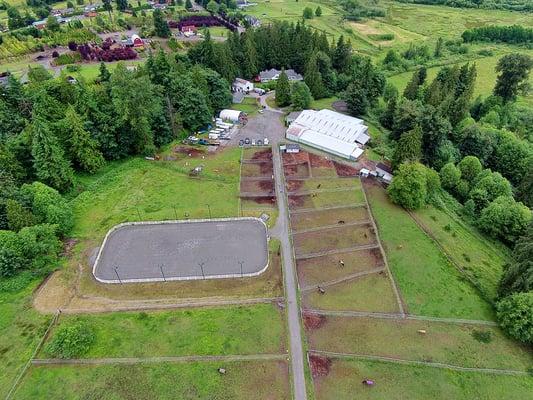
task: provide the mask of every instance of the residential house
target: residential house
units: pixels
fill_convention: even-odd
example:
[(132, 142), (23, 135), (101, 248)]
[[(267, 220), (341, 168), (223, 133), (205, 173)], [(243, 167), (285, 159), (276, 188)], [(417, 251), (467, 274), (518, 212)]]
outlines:
[[(261, 71), (259, 75), (259, 79), (262, 83), (271, 81), (279, 79), (279, 77), (282, 71), (275, 69), (271, 69), (269, 70)], [(297, 73), (293, 69), (289, 69), (285, 71), (289, 81), (303, 81), (303, 76)]]
[(253, 83), (241, 78), (236, 78), (233, 83), (232, 86), (232, 90), (233, 92), (237, 92), (248, 93), (254, 90), (254, 85)]

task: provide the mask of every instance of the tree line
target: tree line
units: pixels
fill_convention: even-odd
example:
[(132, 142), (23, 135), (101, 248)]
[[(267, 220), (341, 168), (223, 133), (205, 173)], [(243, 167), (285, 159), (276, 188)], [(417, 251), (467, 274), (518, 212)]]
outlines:
[(465, 42), (474, 42), (478, 41), (489, 42), (499, 42), (517, 44), (524, 44), (533, 43), (533, 28), (527, 28), (520, 25), (504, 26), (498, 26), (492, 25), (490, 26), (478, 27), (466, 30), (462, 33), (462, 37)]
[(530, 0), (396, 0), (399, 2), (417, 4), (438, 5), (442, 5), (457, 8), (471, 8), (494, 9), (498, 9), (529, 12), (533, 11), (533, 5)]
[(59, 239), (68, 233), (72, 225), (72, 214), (68, 204), (59, 193), (71, 191), (76, 186), (76, 172), (95, 173), (109, 160), (114, 160), (133, 155), (153, 155), (157, 148), (168, 143), (177, 137), (205, 126), (211, 122), (214, 114), (231, 103), (231, 95), (228, 82), (214, 71), (185, 61), (170, 58), (161, 51), (155, 56), (150, 55), (145, 66), (132, 70), (120, 63), (112, 73), (101, 63), (97, 84), (86, 84), (83, 80), (73, 83), (64, 75), (54, 80), (42, 66), (29, 70), (29, 84), (24, 86), (14, 77), (10, 76), (7, 85), (0, 87), (0, 236), (0, 276), (9, 276), (24, 268), (39, 270), (46, 260), (57, 255), (59, 251)]

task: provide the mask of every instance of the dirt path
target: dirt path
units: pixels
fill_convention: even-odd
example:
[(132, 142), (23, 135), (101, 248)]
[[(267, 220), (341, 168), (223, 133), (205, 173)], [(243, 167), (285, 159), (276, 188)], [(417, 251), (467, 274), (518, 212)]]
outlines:
[(340, 353), (315, 350), (310, 349), (308, 353), (329, 357), (327, 358), (346, 359), (361, 359), (374, 361), (374, 360), (400, 364), (415, 365), (452, 370), (459, 371), (486, 373), (500, 375), (529, 376), (528, 372), (524, 371), (505, 369), (481, 368), (462, 367), (460, 366), (450, 364), (435, 362), (430, 362), (414, 360), (408, 360), (391, 357), (344, 353)]

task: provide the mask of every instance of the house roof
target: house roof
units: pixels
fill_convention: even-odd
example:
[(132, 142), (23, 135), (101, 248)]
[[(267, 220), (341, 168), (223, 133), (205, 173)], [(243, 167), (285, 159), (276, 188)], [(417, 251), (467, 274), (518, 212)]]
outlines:
[(301, 113), (300, 111), (292, 111), (294, 112), (290, 112), (286, 117), (287, 122), (288, 121), (292, 121), (296, 120)]
[[(273, 79), (273, 78), (281, 73), (281, 71), (273, 68), (272, 69), (263, 71), (261, 71), (259, 75), (262, 80), (267, 79)], [(292, 69), (286, 69), (285, 72), (289, 80), (303, 80), (303, 76), (297, 73)]]
[(235, 78), (234, 83), (235, 84), (237, 83), (244, 84), (246, 85), (252, 83), (244, 79), (240, 78)]
[(300, 145), (299, 144), (289, 143), (286, 145), (286, 149), (300, 149)]

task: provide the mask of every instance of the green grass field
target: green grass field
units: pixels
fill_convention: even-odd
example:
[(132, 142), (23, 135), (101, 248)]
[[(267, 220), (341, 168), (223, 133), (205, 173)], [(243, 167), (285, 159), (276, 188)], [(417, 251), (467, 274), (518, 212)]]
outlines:
[(456, 216), (452, 216), (432, 206), (413, 212), (414, 216), (427, 232), (441, 245), (448, 256), (463, 269), (489, 301), (496, 297), (497, 286), (502, 274), (503, 265), (509, 260), (509, 250), (502, 245), (488, 240), (473, 228), (468, 226)]
[(20, 372), (22, 367), (29, 359), (49, 324), (52, 317), (48, 315), (41, 315), (31, 308), (31, 294), (40, 282), (26, 273), (10, 280), (4, 279), (0, 282), (0, 394), (2, 398), (6, 396), (15, 378)]
[(245, 97), (242, 102), (243, 103), (237, 104), (237, 103), (232, 105), (231, 107), (232, 109), (242, 111), (248, 114), (248, 115), (252, 115), (256, 113), (259, 109), (260, 108), (256, 98), (250, 97)]
[[(114, 313), (92, 315), (68, 316), (61, 317), (58, 326), (80, 321), (94, 328), (96, 339), (85, 358), (142, 357), (197, 355), (258, 354), (263, 353), (273, 354), (284, 353), (286, 349), (286, 338), (283, 313), (273, 305), (264, 304), (260, 305), (225, 308), (197, 309), (156, 312)], [(43, 358), (54, 357), (46, 352), (46, 344), (39, 357)], [(55, 327), (51, 332), (49, 340), (53, 340), (54, 334), (59, 328)]]
[(321, 294), (315, 290), (304, 295), (304, 303), (307, 307), (325, 310), (359, 311), (380, 312), (398, 312), (398, 306), (391, 284), (390, 280), (385, 274), (372, 274), (350, 281), (341, 283), (328, 287), (325, 294)]
[[(221, 362), (172, 364), (168, 363), (124, 365), (40, 367), (32, 367), (16, 394), (14, 399), (62, 399), (66, 400), (83, 399), (87, 400), (92, 399), (112, 400), (125, 399), (146, 400), (159, 399), (181, 399), (194, 400), (207, 399), (228, 400), (239, 399), (243, 400), (256, 399), (289, 400), (290, 387), (288, 377), (288, 367), (285, 362)], [(222, 366), (228, 372), (223, 376), (216, 371)]]
[[(334, 361), (328, 376), (317, 379), (315, 384), (317, 400), (333, 399), (340, 400), (364, 399), (373, 400), (416, 400), (439, 399), (470, 400), (476, 399), (491, 400), (523, 400), (530, 397), (533, 387), (533, 379), (529, 376), (510, 376), (468, 372), (460, 372), (428, 367), (404, 365), (374, 361), (353, 360), (355, 361)], [(375, 381), (375, 385), (371, 388), (360, 383), (364, 379), (371, 379)]]
[[(320, 328), (308, 332), (310, 349), (359, 354), (391, 357), (407, 360), (438, 362), (464, 367), (506, 369), (524, 371), (533, 366), (533, 359), (528, 349), (507, 338), (499, 329), (494, 327), (435, 322), (404, 320), (395, 321), (386, 319), (327, 317), (326, 322)], [(475, 339), (472, 334), (476, 332), (489, 332), (491, 340), (488, 344)], [(417, 332), (421, 329), (426, 331), (425, 336)]]
[(420, 315), (477, 319), (493, 319), (493, 313), (491, 307), (470, 284), (460, 274), (447, 260), (438, 247), (425, 234), (405, 211), (390, 202), (385, 191), (381, 188), (376, 186), (370, 186), (367, 191), (368, 197), (379, 231), (380, 237), (384, 245), (390, 267), (404, 300), (408, 307), (408, 313)]

